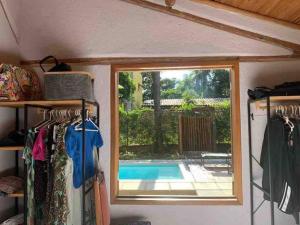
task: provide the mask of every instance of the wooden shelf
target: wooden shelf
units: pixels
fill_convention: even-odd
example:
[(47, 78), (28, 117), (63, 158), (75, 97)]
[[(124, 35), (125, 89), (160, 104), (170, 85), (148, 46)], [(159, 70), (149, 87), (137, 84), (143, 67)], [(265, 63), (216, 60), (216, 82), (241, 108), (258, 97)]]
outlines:
[[(36, 101), (0, 101), (0, 107), (6, 107), (17, 108), (21, 108), (25, 106), (26, 105), (45, 106), (58, 106), (56, 107), (63, 106), (81, 106), (82, 102), (82, 100), (53, 100), (49, 101), (45, 100), (40, 100)], [(90, 105), (92, 104), (88, 102), (85, 104)]]
[[(287, 101), (298, 101), (300, 100), (300, 96), (272, 96), (270, 97), (270, 101), (271, 105), (273, 103), (277, 103)], [(265, 109), (267, 108), (266, 104), (267, 100), (265, 99), (260, 99), (262, 100), (257, 100), (254, 102), (256, 106), (257, 109)], [(272, 109), (272, 106), (271, 107)]]
[(16, 198), (20, 198), (24, 197), (24, 195), (23, 191), (19, 191), (21, 192), (17, 192), (12, 194), (8, 194), (7, 197)]
[(23, 150), (24, 146), (3, 146), (5, 147), (0, 147), (0, 151), (19, 151)]

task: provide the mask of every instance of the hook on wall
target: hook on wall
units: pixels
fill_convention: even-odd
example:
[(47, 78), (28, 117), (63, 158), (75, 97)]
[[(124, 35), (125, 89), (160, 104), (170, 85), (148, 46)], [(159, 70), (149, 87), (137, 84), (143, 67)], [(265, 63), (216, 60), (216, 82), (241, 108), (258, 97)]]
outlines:
[(175, 4), (176, 0), (165, 0), (165, 3), (168, 9), (169, 7), (171, 9)]

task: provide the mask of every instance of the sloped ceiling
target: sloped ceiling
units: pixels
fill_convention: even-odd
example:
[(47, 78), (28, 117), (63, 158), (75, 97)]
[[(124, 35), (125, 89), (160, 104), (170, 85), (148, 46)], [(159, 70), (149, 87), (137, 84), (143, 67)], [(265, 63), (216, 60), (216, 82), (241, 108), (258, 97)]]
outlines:
[(0, 8), (0, 57), (0, 62), (13, 63), (18, 62), (19, 58), (19, 48), (15, 39), (12, 33), (6, 18), (4, 11)]
[(249, 11), (254, 12), (261, 15), (265, 15), (274, 18), (278, 19), (297, 24), (300, 24), (300, 1), (298, 0), (261, 0), (257, 1), (241, 0), (211, 0), (221, 3)]
[[(174, 8), (200, 16), (206, 18), (219, 22), (238, 27), (247, 30), (259, 33), (283, 40), (292, 42), (300, 44), (300, 30), (278, 24), (272, 22), (259, 19), (243, 15), (239, 13), (225, 10), (220, 8), (216, 8), (205, 4), (201, 4), (201, 1), (197, 2), (192, 0), (177, 0)], [(150, 0), (157, 3), (163, 4), (165, 0)], [(284, 4), (288, 4), (286, 0)], [(256, 2), (254, 1), (248, 1), (251, 2)]]
[[(22, 58), (27, 60), (34, 59), (39, 59), (49, 54), (62, 58), (67, 57), (90, 57), (113, 56), (119, 57), (126, 56), (199, 56), (252, 55), (274, 55), (291, 54), (288, 50), (214, 29), (188, 21), (134, 6), (118, 0), (53, 0), (49, 1), (31, 0), (22, 0), (19, 19), (15, 19), (20, 37), (19, 41)], [(190, 6), (182, 3), (181, 8), (190, 8)], [(219, 14), (211, 13), (212, 18)]]

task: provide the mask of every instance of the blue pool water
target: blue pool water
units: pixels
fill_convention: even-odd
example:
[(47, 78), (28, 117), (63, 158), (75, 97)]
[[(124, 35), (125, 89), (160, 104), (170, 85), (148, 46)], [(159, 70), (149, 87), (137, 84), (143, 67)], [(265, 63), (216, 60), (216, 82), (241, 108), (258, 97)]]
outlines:
[(124, 179), (130, 179), (147, 180), (168, 179), (183, 179), (183, 177), (179, 167), (178, 164), (124, 164), (119, 166), (119, 179), (123, 180)]

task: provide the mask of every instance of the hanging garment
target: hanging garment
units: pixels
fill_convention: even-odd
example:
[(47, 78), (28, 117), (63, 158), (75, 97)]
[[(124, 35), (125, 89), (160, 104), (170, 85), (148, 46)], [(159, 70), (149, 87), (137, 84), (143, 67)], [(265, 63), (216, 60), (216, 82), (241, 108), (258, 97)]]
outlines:
[[(73, 163), (72, 159), (68, 157), (67, 163), (65, 168), (66, 182), (66, 189), (69, 211), (69, 212), (66, 225), (81, 225), (82, 223), (83, 212), (82, 211), (82, 187), (78, 188), (75, 188), (73, 184)], [(91, 191), (85, 194), (85, 216), (86, 214), (85, 221), (84, 225), (96, 225), (95, 221), (96, 215), (94, 205), (95, 204), (94, 199), (95, 199), (93, 191)]]
[(81, 197), (80, 192), (76, 192), (73, 190), (75, 190), (73, 186), (73, 166), (72, 159), (68, 157), (65, 168), (66, 184), (66, 191), (68, 202), (69, 213), (67, 219), (67, 224), (70, 225), (76, 224), (76, 221), (81, 221), (81, 206), (80, 208), (81, 202)]
[[(295, 167), (296, 153), (299, 154), (300, 148), (299, 141), (300, 137), (298, 128), (295, 127), (292, 133), (290, 128), (284, 124), (284, 121), (279, 117), (275, 117), (270, 120), (265, 132), (261, 155), (260, 164), (263, 169), (263, 175), (262, 188), (268, 193), (270, 193), (269, 179), (270, 173), (268, 165), (270, 160), (272, 177), (271, 176), (273, 191), (273, 200), (278, 203), (278, 208), (285, 213), (292, 214), (299, 211), (299, 186), (297, 183), (299, 178), (296, 174)], [(269, 195), (265, 194), (264, 195), (265, 200), (270, 200)], [(268, 155), (268, 145), (270, 150), (270, 159)], [(270, 139), (270, 143), (268, 143), (268, 134)], [(267, 132), (269, 127), (270, 133)]]
[[(103, 143), (99, 128), (93, 122), (88, 119), (86, 121), (85, 146), (85, 161), (86, 165), (85, 169), (86, 173), (85, 179), (82, 179), (82, 156), (83, 151), (82, 134), (82, 124), (80, 119), (73, 120), (64, 118), (54, 119), (50, 118), (39, 125), (33, 130), (39, 130), (38, 134), (29, 129), (23, 154), (27, 168), (28, 178), (27, 176), (28, 187), (27, 191), (28, 197), (28, 216), (27, 220), (28, 224), (53, 225), (96, 225), (95, 202), (95, 195), (92, 188), (95, 175), (94, 160), (94, 147), (100, 147)], [(82, 191), (82, 185), (84, 181), (86, 193), (85, 196), (85, 212), (82, 211), (83, 198)], [(71, 125), (71, 121), (76, 125)], [(85, 220), (83, 222), (83, 212)]]
[(110, 211), (106, 186), (104, 173), (101, 169), (99, 162), (99, 157), (96, 151), (94, 154), (95, 163), (96, 177), (96, 178), (94, 182), (95, 202), (96, 212), (96, 225), (110, 225), (111, 220), (110, 215)]
[[(53, 181), (53, 175), (52, 158), (55, 147), (54, 142), (54, 125), (53, 125), (48, 128), (47, 143), (46, 159), (47, 173), (47, 178), (46, 197), (44, 209), (45, 211), (44, 215), (45, 215), (49, 214), (47, 212), (50, 207), (51, 197), (52, 197)], [(45, 220), (47, 221), (47, 217)]]
[(47, 149), (46, 151), (47, 132), (46, 128), (42, 127), (39, 131), (34, 144), (32, 152), (33, 159), (35, 160), (34, 171), (35, 169), (34, 178), (34, 187), (35, 215), (36, 223), (41, 225), (44, 224), (44, 210), (47, 192), (47, 168), (46, 155)]
[(46, 198), (47, 190), (47, 162), (45, 161), (36, 160), (34, 165), (35, 169), (34, 183), (35, 211), (35, 215), (38, 224), (43, 224), (44, 214), (44, 210)]
[(66, 189), (66, 183), (65, 168), (68, 158), (65, 148), (64, 138), (65, 134), (65, 124), (60, 124), (57, 126), (56, 141), (56, 146), (53, 157), (53, 185), (52, 196), (51, 198), (49, 212), (47, 224), (52, 225), (60, 225), (67, 224), (67, 219), (69, 211), (68, 204), (67, 194)]
[(94, 183), (96, 211), (96, 219), (97, 225), (109, 225), (110, 223), (110, 212), (109, 207), (108, 198), (105, 180), (104, 175), (102, 172), (98, 177)]
[[(82, 185), (83, 181), (82, 176), (82, 149), (83, 145), (82, 140), (82, 131), (77, 131), (75, 124), (68, 127), (65, 138), (67, 151), (68, 155), (72, 158), (74, 167), (73, 175), (73, 179), (74, 187), (78, 188)], [(104, 144), (101, 136), (100, 131), (86, 131), (85, 138), (85, 146), (86, 144), (85, 153), (85, 180), (90, 178), (95, 175), (94, 161), (93, 154), (94, 147), (100, 147)], [(86, 129), (95, 129), (94, 124), (88, 120), (86, 123)]]
[(34, 213), (34, 206), (35, 208), (34, 199), (34, 160), (32, 155), (32, 151), (34, 143), (35, 137), (35, 133), (30, 129), (28, 132), (26, 139), (26, 143), (24, 148), (23, 151), (23, 158), (24, 158), (27, 170), (27, 190), (25, 190), (27, 193), (27, 216), (26, 221), (27, 219), (27, 224), (31, 224), (35, 216)]
[(46, 128), (42, 127), (39, 132), (37, 137), (35, 141), (32, 153), (34, 160), (46, 161), (46, 142), (47, 132)]

